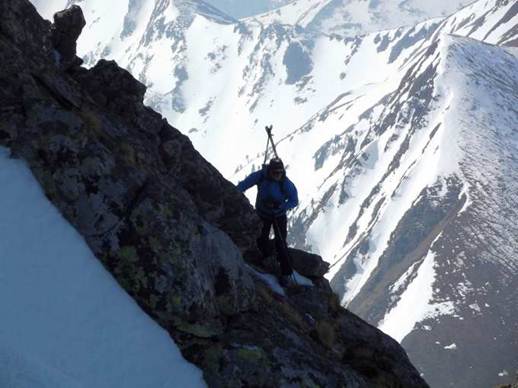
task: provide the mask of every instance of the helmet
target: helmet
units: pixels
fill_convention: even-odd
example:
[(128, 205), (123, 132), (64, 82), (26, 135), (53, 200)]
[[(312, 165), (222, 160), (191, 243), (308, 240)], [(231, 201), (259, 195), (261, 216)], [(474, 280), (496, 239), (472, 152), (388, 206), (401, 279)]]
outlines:
[(274, 158), (270, 160), (267, 170), (269, 175), (269, 176), (274, 177), (276, 176), (275, 180), (281, 179), (283, 178), (285, 174), (285, 170), (284, 165), (281, 159), (279, 158)]
[(276, 171), (280, 171), (284, 172), (285, 170), (284, 165), (281, 159), (279, 158), (275, 158), (271, 159), (268, 166), (268, 170), (273, 172)]

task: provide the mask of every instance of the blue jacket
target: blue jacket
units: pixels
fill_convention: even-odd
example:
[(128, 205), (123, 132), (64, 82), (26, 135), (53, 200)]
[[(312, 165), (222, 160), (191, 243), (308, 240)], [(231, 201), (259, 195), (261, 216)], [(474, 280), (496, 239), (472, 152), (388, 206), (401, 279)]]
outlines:
[(264, 169), (254, 172), (238, 184), (237, 188), (242, 192), (244, 192), (253, 186), (258, 184), (258, 189), (255, 207), (260, 215), (268, 217), (276, 217), (285, 215), (287, 211), (298, 205), (298, 194), (295, 186), (286, 176), (280, 181), (274, 181), (267, 176), (266, 169)]

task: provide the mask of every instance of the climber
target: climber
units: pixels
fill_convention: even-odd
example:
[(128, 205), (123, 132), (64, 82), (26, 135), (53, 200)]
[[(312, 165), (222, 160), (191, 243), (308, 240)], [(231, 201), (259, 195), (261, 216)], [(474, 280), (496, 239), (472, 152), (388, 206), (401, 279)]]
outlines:
[(275, 157), (259, 171), (254, 172), (238, 184), (238, 189), (243, 193), (254, 185), (258, 185), (258, 190), (256, 200), (256, 210), (263, 223), (260, 236), (257, 242), (260, 250), (264, 257), (268, 256), (269, 239), (270, 231), (273, 225), (275, 239), (275, 243), (277, 254), (277, 258), (281, 267), (280, 285), (287, 286), (292, 284), (293, 271), (291, 266), (286, 242), (287, 230), (287, 217), (286, 212), (298, 205), (298, 196), (296, 187), (286, 175), (284, 164), (280, 158)]

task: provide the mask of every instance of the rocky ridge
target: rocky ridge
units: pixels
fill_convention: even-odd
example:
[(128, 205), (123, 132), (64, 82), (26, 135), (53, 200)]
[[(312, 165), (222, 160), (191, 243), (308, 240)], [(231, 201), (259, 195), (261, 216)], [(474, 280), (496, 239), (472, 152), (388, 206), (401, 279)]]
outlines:
[[(346, 386), (415, 387), (426, 386), (397, 342), (342, 308), (325, 280), (314, 273), (317, 286), (295, 288), (282, 299), (262, 282), (244, 261), (256, 262), (258, 253), (255, 243), (258, 220), (247, 200), (207, 162), (196, 151), (189, 140), (143, 103), (145, 87), (113, 62), (101, 60), (90, 71), (80, 67), (81, 60), (75, 56), (75, 42), (84, 24), (81, 9), (76, 6), (56, 15), (54, 24), (44, 21), (26, 0), (7, 0), (0, 4), (0, 54), (2, 71), (0, 77), (0, 145), (9, 148), (13, 157), (25, 160), (49, 199), (81, 234), (92, 250), (122, 286), (148, 314), (170, 333), (186, 358), (203, 369), (206, 382), (212, 387), (261, 386)], [(317, 263), (305, 271), (306, 276), (323, 268)]]

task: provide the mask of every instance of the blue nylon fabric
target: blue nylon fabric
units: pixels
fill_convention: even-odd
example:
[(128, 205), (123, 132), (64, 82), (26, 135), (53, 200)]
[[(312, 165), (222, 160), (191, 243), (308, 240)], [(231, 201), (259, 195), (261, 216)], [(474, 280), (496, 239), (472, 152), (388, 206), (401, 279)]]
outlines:
[(259, 213), (269, 216), (278, 216), (285, 215), (287, 211), (298, 205), (298, 194), (295, 185), (286, 176), (282, 183), (282, 190), (279, 182), (268, 178), (264, 169), (252, 173), (238, 184), (237, 188), (242, 192), (244, 192), (255, 185), (258, 185), (258, 189), (255, 206)]

